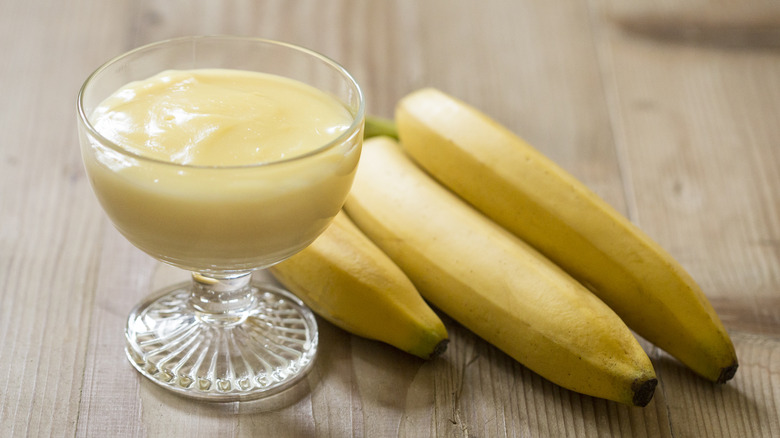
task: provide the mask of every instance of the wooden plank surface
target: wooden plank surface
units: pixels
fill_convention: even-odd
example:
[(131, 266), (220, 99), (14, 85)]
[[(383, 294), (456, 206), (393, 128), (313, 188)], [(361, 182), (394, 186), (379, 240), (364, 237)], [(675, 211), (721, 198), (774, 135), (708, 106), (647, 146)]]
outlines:
[[(0, 92), (6, 103), (0, 109), (0, 436), (395, 436), (780, 437), (780, 124), (780, 9), (775, 1), (693, 0), (640, 3), (622, 0), (558, 1), (446, 1), (316, 0), (270, 1), (0, 0)], [(142, 44), (179, 35), (216, 33), (260, 36), (300, 44), (330, 55), (351, 70), (364, 87), (371, 113), (391, 117), (395, 100), (422, 86), (435, 86), (488, 112), (577, 176), (669, 250), (701, 284), (733, 336), (741, 363), (736, 379), (721, 387), (704, 382), (646, 342), (660, 381), (655, 398), (647, 408), (631, 408), (569, 392), (547, 382), (443, 315), (452, 340), (446, 355), (427, 363), (378, 343), (353, 336), (320, 319), (321, 351), (313, 371), (297, 389), (269, 401), (210, 405), (172, 396), (139, 376), (124, 359), (122, 329), (129, 309), (149, 292), (187, 275), (158, 263), (131, 246), (112, 228), (92, 195), (81, 166), (75, 127), (75, 95), (86, 76), (105, 59)]]

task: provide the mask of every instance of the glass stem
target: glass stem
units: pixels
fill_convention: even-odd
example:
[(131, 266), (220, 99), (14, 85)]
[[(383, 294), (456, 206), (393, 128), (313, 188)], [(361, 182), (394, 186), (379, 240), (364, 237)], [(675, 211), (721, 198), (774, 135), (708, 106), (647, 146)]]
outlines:
[(205, 274), (192, 272), (192, 289), (190, 299), (190, 305), (197, 312), (199, 319), (208, 323), (220, 325), (229, 325), (242, 322), (247, 316), (248, 311), (256, 305), (256, 299), (251, 286), (252, 272), (221, 274)]

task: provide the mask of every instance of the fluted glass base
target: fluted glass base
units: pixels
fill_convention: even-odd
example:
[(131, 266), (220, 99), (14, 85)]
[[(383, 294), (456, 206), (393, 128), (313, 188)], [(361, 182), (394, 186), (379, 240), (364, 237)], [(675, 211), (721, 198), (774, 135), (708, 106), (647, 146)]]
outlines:
[(318, 344), (316, 320), (310, 310), (291, 294), (270, 284), (250, 283), (251, 274), (216, 278), (194, 274), (192, 283), (179, 284), (140, 304), (131, 312), (126, 329), (126, 353), (132, 365), (142, 374), (163, 387), (189, 397), (214, 401), (252, 400), (272, 395), (290, 387), (306, 374), (313, 362)]

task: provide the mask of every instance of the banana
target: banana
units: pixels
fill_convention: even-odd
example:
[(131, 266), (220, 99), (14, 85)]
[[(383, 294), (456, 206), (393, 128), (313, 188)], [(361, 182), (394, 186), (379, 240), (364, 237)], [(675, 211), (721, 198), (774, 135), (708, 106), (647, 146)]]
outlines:
[(570, 390), (631, 405), (644, 406), (651, 400), (657, 382), (652, 364), (634, 336), (616, 314), (584, 287), (525, 243), (475, 210), (429, 177), (406, 156), (395, 141), (386, 137), (376, 137), (365, 141), (360, 165), (351, 191), (345, 205), (345, 210), (356, 225), (388, 255), (409, 277), (425, 299), (478, 335), (543, 377)]
[(430, 359), (442, 353), (446, 348), (448, 341), (447, 331), (439, 317), (425, 302), (406, 275), (353, 224), (343, 212), (339, 213), (329, 227), (313, 244), (294, 256), (270, 268), (275, 278), (297, 296), (315, 312), (335, 325), (351, 333), (367, 338), (382, 341), (421, 358)]
[(422, 89), (403, 98), (396, 107), (396, 120), (402, 145), (415, 161), (442, 183), (492, 219), (537, 249), (588, 287), (614, 310), (635, 332), (677, 358), (698, 374), (721, 384), (734, 377), (738, 362), (732, 342), (718, 316), (702, 291), (681, 265), (644, 233), (584, 185), (510, 131), (472, 107), (435, 89)]

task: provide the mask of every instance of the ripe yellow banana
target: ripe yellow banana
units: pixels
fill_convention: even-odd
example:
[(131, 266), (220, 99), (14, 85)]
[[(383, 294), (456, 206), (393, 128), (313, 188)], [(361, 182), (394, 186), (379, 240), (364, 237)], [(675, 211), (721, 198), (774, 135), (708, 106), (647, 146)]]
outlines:
[(657, 381), (651, 362), (631, 332), (615, 313), (574, 279), (522, 241), (475, 210), (425, 174), (407, 158), (395, 141), (386, 137), (377, 137), (365, 141), (360, 167), (344, 208), (358, 227), (401, 267), (426, 299), (469, 329), (543, 377), (573, 391), (642, 407), (651, 400)]
[(441, 182), (485, 214), (533, 246), (588, 287), (614, 310), (637, 333), (679, 359), (697, 373), (713, 381), (724, 382), (732, 378), (737, 368), (737, 358), (731, 340), (713, 308), (697, 284), (671, 256), (639, 229), (576, 179), (511, 132), (472, 107), (435, 89), (423, 89), (407, 96), (397, 104), (396, 117), (400, 138), (405, 150), (424, 168)]
[(406, 275), (349, 220), (344, 213), (340, 212), (329, 227), (313, 244), (294, 256), (270, 268), (271, 273), (285, 286), (318, 314), (335, 325), (354, 334), (371, 339), (378, 340), (425, 359), (434, 357), (445, 351), (448, 340), (447, 332), (441, 320), (422, 298)]

